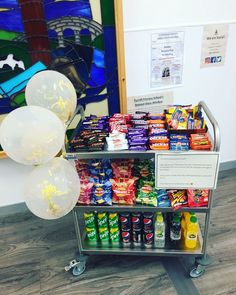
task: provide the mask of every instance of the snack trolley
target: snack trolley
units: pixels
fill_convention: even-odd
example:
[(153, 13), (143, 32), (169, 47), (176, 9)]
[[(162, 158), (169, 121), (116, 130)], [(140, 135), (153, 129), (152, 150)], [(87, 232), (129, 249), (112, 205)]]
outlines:
[[(195, 266), (190, 270), (189, 275), (193, 278), (201, 276), (205, 272), (205, 268), (210, 264), (211, 260), (207, 253), (207, 247), (208, 241), (210, 220), (213, 198), (213, 189), (209, 189), (209, 201), (207, 207), (183, 207), (177, 210), (180, 212), (188, 212), (190, 211), (204, 214), (204, 225), (201, 230), (199, 225), (199, 231), (197, 245), (195, 249), (188, 250), (190, 249), (173, 248), (167, 241), (165, 248), (161, 249), (154, 248), (134, 247), (131, 246), (130, 248), (122, 246), (122, 244), (118, 247), (95, 245), (91, 245), (86, 241), (85, 237), (83, 219), (82, 217), (84, 212), (89, 212), (93, 211), (100, 212), (155, 212), (159, 211), (164, 213), (169, 212), (174, 212), (173, 207), (153, 207), (141, 205), (135, 205), (131, 206), (123, 205), (101, 206), (91, 205), (78, 205), (73, 210), (73, 217), (75, 228), (78, 247), (78, 254), (76, 259), (72, 260), (69, 265), (65, 267), (65, 271), (71, 271), (74, 276), (79, 276), (85, 271), (88, 255), (96, 254), (129, 255), (136, 255), (143, 256), (147, 255), (154, 256), (175, 256), (182, 257), (191, 256), (195, 258)], [(69, 160), (86, 159), (119, 159), (130, 158), (147, 159), (154, 158), (156, 154), (160, 154), (163, 153), (171, 155), (182, 154), (182, 151), (155, 151), (151, 150), (145, 151), (133, 151), (124, 150), (120, 151), (109, 151), (89, 152), (73, 153), (65, 152), (63, 156)], [(204, 112), (208, 119), (212, 127), (213, 132), (212, 143), (212, 150), (204, 153), (213, 154), (219, 154), (220, 144), (220, 133), (218, 124), (205, 102), (201, 101), (198, 105), (198, 108)], [(84, 117), (83, 109), (80, 107), (76, 110), (80, 112), (82, 121)], [(217, 179), (219, 163), (217, 163), (217, 167), (215, 173), (215, 182)], [(201, 151), (197, 152), (197, 156), (201, 157)], [(194, 152), (190, 150), (186, 153)], [(203, 229), (203, 235), (201, 232)]]

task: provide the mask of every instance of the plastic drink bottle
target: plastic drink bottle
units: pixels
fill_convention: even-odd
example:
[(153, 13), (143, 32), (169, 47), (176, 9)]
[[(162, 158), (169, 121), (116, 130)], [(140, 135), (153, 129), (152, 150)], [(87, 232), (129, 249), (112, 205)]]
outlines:
[(195, 216), (191, 216), (189, 221), (190, 222), (186, 223), (186, 227), (185, 244), (186, 248), (192, 249), (196, 247), (197, 243), (198, 230), (198, 226), (197, 217)]
[(181, 239), (181, 228), (180, 217), (176, 216), (174, 216), (171, 221), (170, 230), (170, 238), (171, 242), (175, 245), (178, 245)]
[(164, 248), (165, 246), (165, 222), (163, 216), (161, 212), (158, 212), (156, 216), (154, 227), (154, 247), (157, 248)]
[(194, 212), (183, 212), (181, 220), (181, 227), (182, 237), (184, 237), (185, 239), (186, 233), (186, 229), (187, 225), (189, 222), (191, 216), (196, 216)]

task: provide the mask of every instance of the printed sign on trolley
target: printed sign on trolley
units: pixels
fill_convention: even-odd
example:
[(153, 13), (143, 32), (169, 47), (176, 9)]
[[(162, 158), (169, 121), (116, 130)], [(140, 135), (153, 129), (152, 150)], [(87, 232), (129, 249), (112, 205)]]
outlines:
[(219, 167), (219, 153), (215, 152), (190, 152), (188, 153), (176, 152), (166, 154), (164, 153), (156, 154), (155, 164), (156, 170), (156, 187), (159, 188), (173, 189), (176, 188), (188, 189), (192, 188), (205, 189), (215, 189), (216, 187)]

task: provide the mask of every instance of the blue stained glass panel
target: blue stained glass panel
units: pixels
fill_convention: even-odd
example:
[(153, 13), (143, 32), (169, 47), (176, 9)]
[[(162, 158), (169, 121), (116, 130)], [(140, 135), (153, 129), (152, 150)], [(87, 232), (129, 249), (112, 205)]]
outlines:
[[(19, 8), (15, 8), (7, 11), (1, 11), (0, 14), (0, 29), (9, 31), (18, 32), (24, 32), (23, 27), (21, 15)], [(0, 6), (2, 6), (1, 4)]]
[(106, 83), (105, 74), (105, 69), (103, 68), (97, 67), (93, 62), (91, 70), (90, 78), (87, 83), (91, 86), (105, 85), (104, 84)]
[(104, 52), (97, 49), (94, 49), (94, 51), (93, 60), (96, 66), (99, 67), (105, 67), (104, 56)]
[(47, 20), (57, 19), (58, 18), (71, 16), (74, 17), (83, 17), (88, 19), (92, 19), (92, 15), (90, 5), (89, 3), (82, 1), (62, 1), (56, 2), (52, 1), (48, 2), (46, 0), (45, 5), (45, 16)]

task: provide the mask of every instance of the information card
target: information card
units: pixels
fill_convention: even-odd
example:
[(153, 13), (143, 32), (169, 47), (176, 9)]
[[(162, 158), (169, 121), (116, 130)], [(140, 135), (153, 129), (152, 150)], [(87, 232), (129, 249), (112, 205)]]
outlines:
[(156, 188), (187, 188), (212, 189), (216, 188), (219, 166), (219, 153), (215, 152), (200, 152), (197, 154), (193, 152), (185, 153), (177, 153), (170, 154), (156, 154)]

